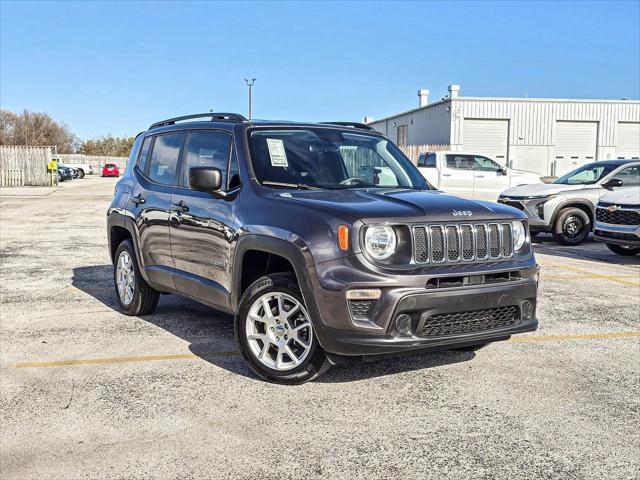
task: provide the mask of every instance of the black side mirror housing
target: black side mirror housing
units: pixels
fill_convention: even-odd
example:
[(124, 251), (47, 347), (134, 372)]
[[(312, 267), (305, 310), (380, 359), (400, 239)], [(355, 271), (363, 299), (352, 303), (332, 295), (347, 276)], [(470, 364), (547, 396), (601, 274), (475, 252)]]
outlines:
[(602, 184), (601, 186), (606, 189), (611, 190), (614, 188), (623, 186), (623, 181), (620, 179), (613, 178)]
[(498, 171), (501, 175), (506, 176), (508, 174), (507, 169), (506, 167), (501, 167)]
[(224, 192), (221, 191), (222, 185), (222, 173), (218, 168), (212, 167), (191, 167), (189, 170), (189, 187), (193, 190), (206, 192), (218, 196), (224, 196)]

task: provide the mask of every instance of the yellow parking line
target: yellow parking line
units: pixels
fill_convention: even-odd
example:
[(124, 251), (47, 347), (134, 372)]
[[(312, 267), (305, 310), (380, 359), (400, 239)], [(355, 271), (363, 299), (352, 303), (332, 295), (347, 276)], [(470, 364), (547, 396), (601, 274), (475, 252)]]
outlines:
[(508, 341), (517, 342), (527, 342), (550, 341), (575, 340), (607, 339), (627, 338), (634, 337), (640, 337), (640, 332), (611, 332), (607, 333), (580, 334), (566, 335), (533, 336), (513, 337)]
[(21, 362), (14, 365), (14, 368), (28, 368), (51, 367), (87, 365), (114, 364), (122, 363), (173, 360), (196, 359), (201, 357), (224, 356), (234, 356), (240, 353), (236, 351), (230, 351), (226, 352), (207, 352), (197, 355), (191, 353), (167, 355), (153, 355), (137, 356), (115, 357), (110, 357), (90, 359), (79, 359), (51, 361), (29, 362)]
[[(165, 355), (156, 355), (111, 357), (88, 359), (81, 359), (50, 361), (30, 362), (21, 362), (12, 366), (15, 368), (38, 368), (72, 366), (116, 364), (122, 363), (141, 362), (172, 360), (191, 360), (203, 357), (226, 357), (239, 355), (238, 351), (221, 351), (219, 352), (205, 352), (197, 355), (192, 353)], [(633, 331), (629, 332), (616, 332), (585, 334), (561, 335), (537, 336), (515, 337), (510, 339), (511, 342), (531, 342), (548, 341), (581, 340), (614, 339), (640, 337), (640, 331)]]

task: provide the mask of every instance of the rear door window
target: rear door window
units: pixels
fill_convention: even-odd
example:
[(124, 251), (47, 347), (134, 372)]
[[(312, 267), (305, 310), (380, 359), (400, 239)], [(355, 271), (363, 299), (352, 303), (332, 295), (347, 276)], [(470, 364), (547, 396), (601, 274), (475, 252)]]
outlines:
[(176, 185), (178, 164), (180, 153), (185, 137), (185, 133), (174, 133), (172, 134), (160, 135), (156, 136), (151, 155), (149, 161), (148, 178), (155, 182), (165, 185)]
[(430, 168), (436, 168), (436, 154), (434, 153), (430, 153), (432, 154), (427, 155), (425, 163), (425, 167)]

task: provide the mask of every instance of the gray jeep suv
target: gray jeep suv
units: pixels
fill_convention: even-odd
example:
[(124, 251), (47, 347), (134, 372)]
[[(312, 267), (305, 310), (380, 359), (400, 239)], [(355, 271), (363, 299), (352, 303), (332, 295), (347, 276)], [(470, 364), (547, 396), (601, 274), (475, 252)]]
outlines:
[(257, 374), (270, 381), (293, 384), (311, 380), (346, 357), (387, 355), (416, 350), (473, 349), (538, 327), (535, 315), (538, 273), (524, 213), (508, 206), (462, 199), (434, 190), (393, 143), (365, 125), (336, 122), (326, 124), (250, 121), (237, 114), (211, 113), (166, 120), (155, 124), (136, 138), (125, 174), (118, 184), (108, 214), (108, 234), (117, 298), (124, 313), (131, 315), (147, 315), (156, 308), (160, 293), (178, 293), (235, 316), (235, 335), (242, 355)]

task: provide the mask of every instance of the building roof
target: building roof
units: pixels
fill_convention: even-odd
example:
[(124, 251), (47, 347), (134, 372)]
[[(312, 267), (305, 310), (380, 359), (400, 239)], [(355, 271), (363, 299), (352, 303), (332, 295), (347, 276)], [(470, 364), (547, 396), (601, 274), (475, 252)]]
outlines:
[(640, 100), (630, 99), (579, 99), (557, 98), (516, 97), (480, 97), (458, 96), (453, 98), (447, 97), (427, 105), (413, 108), (409, 110), (377, 119), (368, 124), (370, 125), (389, 120), (401, 116), (409, 114), (451, 101), (484, 101), (507, 102), (527, 102), (531, 103), (538, 102), (567, 103), (598, 103), (613, 104), (617, 103), (632, 104), (640, 104)]

